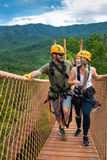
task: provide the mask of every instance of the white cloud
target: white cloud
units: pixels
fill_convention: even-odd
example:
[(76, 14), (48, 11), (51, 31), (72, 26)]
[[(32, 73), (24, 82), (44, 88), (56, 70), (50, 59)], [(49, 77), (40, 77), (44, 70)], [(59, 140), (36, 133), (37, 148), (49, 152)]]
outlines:
[(56, 11), (45, 13), (41, 15), (37, 16), (31, 16), (21, 17), (13, 18), (12, 21), (11, 21), (6, 25), (12, 25), (17, 24), (22, 25), (30, 23), (38, 23), (49, 24), (54, 26), (69, 25), (76, 23), (75, 18), (74, 18), (68, 13), (61, 10), (60, 11)]
[(84, 23), (84, 24), (91, 23), (107, 21), (107, 10), (106, 12), (107, 5), (107, 1), (105, 0), (101, 1), (103, 0), (92, 1), (94, 0), (81, 0), (83, 1), (77, 0), (62, 0), (62, 5), (59, 9), (59, 6), (56, 10), (54, 6), (51, 6), (51, 7), (53, 11), (45, 13), (41, 15), (36, 15), (31, 16), (21, 17), (14, 18), (7, 24), (5, 25), (12, 25), (19, 24), (21, 25), (31, 23), (38, 23), (49, 24), (55, 26), (62, 26), (75, 24), (79, 24)]
[(71, 8), (73, 3), (74, 3), (74, 0), (62, 0), (61, 3), (64, 8)]
[(55, 9), (55, 6), (53, 5), (50, 6), (52, 7), (50, 8)]
[(8, 4), (4, 4), (4, 7), (8, 7)]

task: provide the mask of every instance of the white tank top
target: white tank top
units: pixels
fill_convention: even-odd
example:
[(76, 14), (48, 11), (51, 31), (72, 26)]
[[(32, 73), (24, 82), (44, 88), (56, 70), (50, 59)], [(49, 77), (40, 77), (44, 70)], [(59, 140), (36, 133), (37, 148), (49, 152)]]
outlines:
[[(91, 77), (91, 72), (89, 72), (89, 75), (85, 89), (86, 88), (87, 88), (91, 86), (92, 86)], [(83, 86), (84, 79), (84, 75), (81, 75), (80, 73), (80, 81)], [(76, 75), (75, 80), (77, 80), (77, 67), (75, 67), (76, 71)]]

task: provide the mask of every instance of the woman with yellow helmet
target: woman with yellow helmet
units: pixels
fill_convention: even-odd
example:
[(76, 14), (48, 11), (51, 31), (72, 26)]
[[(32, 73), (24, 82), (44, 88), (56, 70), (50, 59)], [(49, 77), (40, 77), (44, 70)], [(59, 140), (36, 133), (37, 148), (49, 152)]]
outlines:
[(96, 80), (102, 80), (103, 78), (107, 78), (107, 74), (105, 75), (99, 75), (96, 73), (96, 69), (93, 67), (89, 66), (89, 62), (91, 62), (91, 53), (87, 51), (81, 50), (78, 54), (77, 52), (76, 61), (76, 67), (73, 67), (70, 72), (69, 77), (68, 83), (72, 86), (74, 86), (74, 92), (72, 102), (75, 108), (76, 114), (76, 119), (77, 129), (74, 135), (77, 136), (79, 136), (81, 132), (81, 112), (83, 115), (83, 144), (86, 146), (90, 145), (89, 144), (88, 135), (88, 131), (90, 127), (90, 115), (91, 111), (94, 106), (96, 102), (95, 97), (94, 99), (95, 90), (92, 85), (91, 79), (98, 81)]

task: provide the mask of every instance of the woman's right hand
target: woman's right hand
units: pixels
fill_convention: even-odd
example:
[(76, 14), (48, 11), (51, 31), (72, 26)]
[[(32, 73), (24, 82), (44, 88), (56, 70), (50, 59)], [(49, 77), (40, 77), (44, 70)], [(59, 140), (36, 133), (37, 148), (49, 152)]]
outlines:
[(81, 86), (81, 82), (77, 80), (75, 80), (74, 83), (76, 86)]

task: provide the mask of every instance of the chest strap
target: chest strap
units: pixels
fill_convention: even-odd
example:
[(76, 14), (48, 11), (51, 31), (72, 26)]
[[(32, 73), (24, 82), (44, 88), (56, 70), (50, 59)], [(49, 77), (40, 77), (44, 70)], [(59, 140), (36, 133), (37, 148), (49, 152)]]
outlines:
[[(54, 83), (59, 90), (60, 91), (62, 91), (65, 87), (65, 79), (68, 79), (68, 75), (65, 73), (66, 69), (66, 66), (63, 60), (61, 64), (62, 65), (62, 69), (61, 69), (52, 61), (51, 63), (50, 61), (49, 68), (50, 68), (50, 72), (52, 76)], [(52, 67), (55, 67), (63, 76), (63, 82), (64, 82), (62, 87), (58, 84), (57, 79), (54, 72), (54, 68)]]

